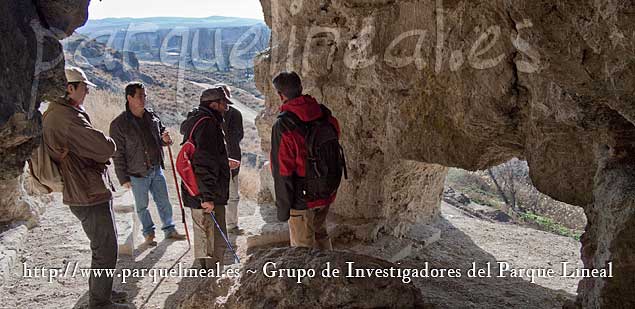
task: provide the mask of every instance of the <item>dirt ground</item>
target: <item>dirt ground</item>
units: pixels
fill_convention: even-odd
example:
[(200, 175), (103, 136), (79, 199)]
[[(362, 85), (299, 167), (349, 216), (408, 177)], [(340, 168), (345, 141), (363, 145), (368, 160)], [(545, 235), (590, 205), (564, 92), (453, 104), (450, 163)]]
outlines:
[[(566, 261), (579, 266), (579, 243), (572, 239), (513, 225), (486, 222), (472, 218), (444, 202), (442, 209), (443, 217), (437, 225), (442, 231), (442, 238), (431, 246), (416, 249), (411, 256), (400, 263), (404, 267), (421, 268), (425, 262), (429, 262), (431, 268), (460, 268), (466, 271), (474, 261), (481, 266), (487, 262), (508, 261), (512, 268), (551, 267), (559, 269), (559, 262)], [(67, 276), (50, 279), (41, 276), (23, 277), (23, 263), (30, 268), (65, 268), (69, 263), (72, 270), (77, 263), (81, 267), (90, 267), (90, 253), (88, 242), (79, 224), (68, 208), (58, 202), (47, 209), (40, 226), (29, 231), (20, 262), (14, 269), (14, 276), (0, 288), (0, 308), (83, 308), (87, 300), (87, 278)], [(425, 302), (440, 308), (499, 308), (518, 307), (551, 308), (561, 307), (566, 300), (573, 298), (578, 279), (562, 278), (538, 279), (535, 285), (522, 278), (437, 278), (433, 279), (417, 279), (412, 282), (421, 289)], [(179, 304), (186, 290), (196, 284), (196, 278), (167, 278), (154, 281), (152, 277), (130, 278), (126, 284), (117, 279), (114, 288), (128, 292), (130, 302), (138, 308), (174, 308)], [(153, 248), (138, 247), (134, 257), (121, 256), (118, 263), (118, 269), (166, 269), (193, 266), (193, 255), (186, 242), (163, 240), (161, 232), (157, 233), (159, 245)], [(242, 201), (240, 216), (250, 215), (256, 204), (250, 201)], [(240, 256), (245, 256), (244, 239), (232, 237), (232, 242), (238, 246)], [(173, 203), (177, 229), (183, 231), (177, 203)], [(158, 221), (157, 213), (153, 210), (153, 218)]]
[[(580, 244), (574, 239), (511, 224), (493, 223), (471, 217), (462, 211), (446, 203), (442, 203), (442, 219), (436, 225), (441, 231), (441, 239), (428, 247), (419, 249), (409, 258), (401, 262), (403, 266), (420, 268), (423, 263), (428, 262), (431, 268), (452, 268), (461, 269), (463, 276), (458, 279), (446, 278), (422, 279), (413, 281), (421, 290), (426, 303), (430, 303), (439, 308), (561, 308), (564, 303), (575, 298), (578, 282), (578, 278), (562, 278), (561, 273), (561, 262), (569, 262), (569, 268), (583, 266), (580, 257)], [(498, 262), (508, 262), (510, 269), (554, 269), (554, 275), (549, 278), (535, 278), (535, 283), (530, 283), (528, 277), (512, 277), (511, 273), (506, 272), (504, 277), (498, 278)], [(490, 277), (478, 278), (469, 278), (465, 275), (475, 262), (477, 269), (487, 269), (488, 262), (492, 265)]]

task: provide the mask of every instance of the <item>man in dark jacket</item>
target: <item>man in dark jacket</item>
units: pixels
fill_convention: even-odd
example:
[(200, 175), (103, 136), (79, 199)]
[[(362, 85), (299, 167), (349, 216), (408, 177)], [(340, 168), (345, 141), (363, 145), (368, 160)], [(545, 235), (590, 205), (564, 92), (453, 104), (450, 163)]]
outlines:
[[(308, 247), (323, 249), (333, 249), (326, 228), (326, 218), (330, 204), (336, 199), (336, 192), (326, 199), (316, 200), (309, 200), (305, 197), (304, 180), (306, 173), (306, 144), (303, 132), (290, 117), (280, 117), (273, 125), (271, 139), (272, 145), (270, 159), (274, 183), (276, 203), (278, 210), (278, 219), (284, 222), (288, 220), (291, 246)], [(322, 109), (327, 107), (321, 106), (313, 97), (306, 95), (302, 95), (302, 86), (300, 78), (295, 72), (283, 72), (274, 78), (273, 83), (283, 104), (279, 111), (292, 113), (303, 122), (309, 122), (321, 118), (323, 114)], [(339, 134), (339, 125), (335, 117), (329, 117), (328, 121), (333, 125)]]
[[(118, 250), (116, 229), (112, 209), (112, 184), (108, 177), (107, 166), (116, 149), (116, 143), (100, 131), (92, 127), (89, 116), (83, 108), (84, 99), (89, 92), (88, 85), (96, 86), (88, 81), (84, 72), (80, 68), (70, 67), (66, 69), (67, 86), (66, 96), (50, 104), (43, 120), (44, 143), (52, 159), (58, 164), (64, 185), (63, 192), (63, 203), (70, 206), (71, 213), (77, 217), (90, 241), (92, 256), (91, 268), (112, 269), (116, 267)], [(105, 275), (97, 276), (91, 272), (89, 280), (89, 308), (128, 308), (128, 306), (113, 303), (112, 299), (126, 297), (125, 292), (112, 292), (113, 278)]]
[(125, 89), (126, 101), (126, 110), (111, 122), (110, 129), (110, 134), (117, 144), (117, 150), (114, 156), (115, 170), (120, 183), (124, 187), (132, 190), (135, 200), (136, 211), (142, 226), (142, 230), (147, 245), (156, 246), (154, 224), (148, 209), (149, 193), (151, 193), (158, 210), (160, 218), (163, 224), (162, 228), (166, 238), (180, 240), (185, 239), (184, 235), (178, 233), (173, 222), (172, 207), (169, 199), (166, 179), (164, 175), (164, 156), (162, 147), (170, 145), (172, 141), (165, 127), (155, 113), (145, 107), (146, 94), (144, 84), (135, 82), (128, 84)]
[(192, 141), (196, 147), (192, 163), (199, 191), (199, 196), (191, 196), (182, 182), (181, 189), (185, 206), (191, 208), (194, 225), (194, 254), (203, 268), (213, 268), (217, 266), (222, 270), (224, 252), (226, 245), (221, 234), (210, 215), (213, 211), (223, 233), (226, 233), (225, 209), (229, 196), (230, 168), (222, 129), (223, 115), (228, 109), (228, 104), (232, 104), (221, 86), (203, 91), (200, 100), (200, 105), (189, 113), (186, 120), (182, 123), (180, 132), (184, 135), (184, 144), (192, 135)]
[[(231, 174), (229, 196), (228, 204), (226, 208), (226, 222), (228, 231), (232, 233), (240, 234), (240, 229), (238, 225), (238, 205), (240, 200), (239, 187), (239, 179), (238, 175), (240, 170), (240, 164), (242, 155), (240, 143), (244, 136), (242, 113), (234, 107), (230, 106), (224, 114), (223, 128), (225, 133), (226, 146), (229, 159), (233, 159), (231, 169)], [(214, 86), (222, 87), (225, 91), (227, 97), (231, 99), (231, 92), (229, 86), (222, 84), (218, 84)], [(232, 166), (237, 166), (233, 169)]]

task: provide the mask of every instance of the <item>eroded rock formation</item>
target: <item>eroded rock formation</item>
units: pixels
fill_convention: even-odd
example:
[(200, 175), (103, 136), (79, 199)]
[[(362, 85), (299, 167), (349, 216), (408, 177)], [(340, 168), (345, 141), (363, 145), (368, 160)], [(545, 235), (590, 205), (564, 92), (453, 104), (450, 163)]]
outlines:
[(154, 84), (155, 81), (149, 76), (144, 74), (139, 71), (139, 61), (134, 52), (125, 51), (121, 52), (109, 48), (104, 44), (88, 38), (80, 34), (76, 34), (64, 40), (65, 59), (68, 64), (81, 67), (87, 75), (89, 79), (101, 89), (111, 89), (115, 92), (120, 90), (114, 86), (112, 80), (125, 84), (134, 80), (141, 81), (147, 84)]
[(507, 0), (493, 1), (434, 0), (422, 1), (310, 0), (261, 0), (267, 24), (272, 28), (271, 49), (257, 60), (257, 81), (267, 100), (267, 109), (258, 119), (265, 152), (270, 129), (280, 103), (269, 81), (281, 70), (296, 70), (303, 78), (306, 91), (328, 105), (341, 121), (352, 179), (343, 187), (335, 212), (348, 218), (374, 218), (394, 234), (403, 233), (403, 227), (394, 222), (414, 222), (410, 212), (434, 214), (439, 201), (446, 165), (471, 170), (487, 168), (517, 157), (528, 161), (532, 181), (540, 191), (558, 200), (585, 208), (589, 222), (583, 241), (583, 257), (586, 267), (603, 268), (613, 261), (614, 278), (586, 278), (580, 284), (578, 304), (586, 307), (635, 305), (635, 294), (626, 291), (634, 286), (633, 248), (635, 211), (632, 189), (635, 181), (634, 125), (635, 37), (635, 4), (632, 0), (534, 1)]
[(0, 31), (5, 34), (0, 49), (0, 67), (3, 71), (0, 75), (0, 135), (2, 142), (0, 146), (0, 186), (4, 192), (0, 198), (0, 223), (18, 220), (30, 220), (37, 215), (34, 205), (30, 204), (29, 199), (20, 197), (24, 181), (19, 177), (23, 172), (25, 162), (38, 142), (41, 131), (41, 114), (37, 111), (41, 100), (63, 95), (65, 82), (64, 71), (64, 61), (62, 47), (58, 40), (63, 39), (84, 23), (88, 15), (88, 0), (47, 1), (43, 0), (31, 1), (8, 0), (0, 2), (0, 11), (2, 15), (0, 23)]

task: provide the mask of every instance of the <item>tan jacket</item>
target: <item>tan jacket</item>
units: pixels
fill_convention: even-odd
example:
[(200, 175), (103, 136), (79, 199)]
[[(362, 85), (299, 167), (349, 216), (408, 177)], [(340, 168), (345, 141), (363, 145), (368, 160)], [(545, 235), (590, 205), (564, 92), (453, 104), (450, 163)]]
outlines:
[(100, 131), (92, 127), (89, 117), (84, 110), (73, 107), (65, 100), (60, 98), (57, 102), (50, 103), (46, 116), (43, 121), (43, 130), (44, 142), (47, 147), (51, 157), (58, 163), (64, 184), (63, 195), (63, 203), (70, 206), (90, 206), (103, 203), (112, 199), (111, 184), (107, 174), (107, 166), (116, 149), (115, 142)]

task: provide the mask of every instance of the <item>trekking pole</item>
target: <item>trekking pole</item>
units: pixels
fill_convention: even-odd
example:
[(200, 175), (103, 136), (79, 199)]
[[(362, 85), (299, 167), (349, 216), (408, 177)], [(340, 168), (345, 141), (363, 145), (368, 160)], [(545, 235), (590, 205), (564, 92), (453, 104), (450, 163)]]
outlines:
[(216, 219), (216, 218), (213, 212), (210, 214), (215, 224), (222, 236), (228, 247), (232, 252), (237, 262), (240, 263), (240, 260), (235, 251), (231, 245), (225, 234), (222, 230)]
[(184, 225), (186, 237), (188, 242), (188, 246), (191, 247), (191, 243), (189, 233), (187, 226), (185, 215), (185, 212), (179, 188), (173, 157), (170, 145), (168, 145), (168, 149), (169, 157), (171, 165), (177, 193), (178, 198), (182, 216), (182, 222)]

